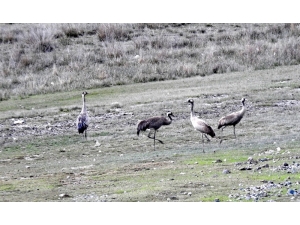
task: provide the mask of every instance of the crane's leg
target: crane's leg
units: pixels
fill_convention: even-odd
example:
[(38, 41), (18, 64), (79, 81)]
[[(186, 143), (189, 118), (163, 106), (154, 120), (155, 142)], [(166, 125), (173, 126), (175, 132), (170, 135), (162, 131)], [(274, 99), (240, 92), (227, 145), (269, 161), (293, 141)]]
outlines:
[(154, 151), (155, 149), (155, 141), (156, 129), (154, 132), (154, 139), (153, 137), (154, 141)]
[(202, 139), (203, 149), (203, 153), (205, 153), (204, 148), (204, 143), (203, 132), (202, 134)]
[(234, 133), (235, 138), (236, 138), (235, 129), (235, 125), (233, 125)]
[(148, 137), (149, 138), (154, 139), (154, 143), (156, 139), (158, 141), (162, 144), (165, 144), (160, 140), (155, 138), (156, 130), (154, 132), (154, 137), (151, 137), (150, 135), (151, 131), (149, 132)]
[(205, 133), (204, 135), (207, 139), (208, 142), (210, 142), (210, 140)]
[(84, 135), (86, 139), (87, 137), (87, 130), (85, 130)]

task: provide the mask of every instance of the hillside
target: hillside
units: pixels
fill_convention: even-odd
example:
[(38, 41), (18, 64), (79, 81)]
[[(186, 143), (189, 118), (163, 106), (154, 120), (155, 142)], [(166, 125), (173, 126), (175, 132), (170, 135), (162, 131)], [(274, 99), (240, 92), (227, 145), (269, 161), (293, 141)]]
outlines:
[(202, 76), (239, 71), (252, 71), (272, 68), (285, 65), (298, 65), (300, 61), (300, 54), (299, 39), (300, 27), (296, 24), (142, 24), (0, 24), (0, 45), (1, 49), (0, 62), (0, 100), (6, 100), (12, 98), (25, 98), (31, 95), (104, 87), (127, 84), (176, 79), (197, 76)]

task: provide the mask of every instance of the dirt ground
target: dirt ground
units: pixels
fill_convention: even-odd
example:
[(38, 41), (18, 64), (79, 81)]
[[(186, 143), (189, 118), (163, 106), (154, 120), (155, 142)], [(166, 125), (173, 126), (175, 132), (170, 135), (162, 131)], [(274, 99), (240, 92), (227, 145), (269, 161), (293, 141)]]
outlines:
[[(206, 201), (298, 201), (300, 159), (298, 118), (300, 103), (300, 66), (294, 66), (265, 71), (226, 74), (150, 83), (88, 90), (87, 105), (92, 121), (86, 139), (77, 133), (75, 122), (81, 108), (81, 91), (35, 96), (24, 99), (12, 99), (1, 103), (0, 129), (1, 133), (0, 169), (0, 201), (23, 202), (75, 201), (79, 202), (94, 201), (130, 202), (135, 201), (151, 202), (182, 201), (189, 202)], [(153, 140), (147, 138), (148, 131), (137, 136), (136, 131), (137, 121), (156, 115), (165, 115), (168, 110), (172, 111), (175, 117), (171, 125), (160, 128), (156, 137), (163, 140), (164, 144), (156, 143), (156, 150), (153, 149)], [(195, 99), (195, 112), (212, 126), (217, 136), (223, 139), (221, 145), (218, 139), (213, 139), (209, 142), (201, 143), (201, 134), (193, 130), (190, 121), (190, 109), (187, 103), (188, 98)], [(230, 126), (222, 131), (217, 129), (217, 122), (224, 114), (241, 109), (241, 97), (246, 97), (246, 115), (236, 127), (237, 139), (233, 135), (233, 130)]]

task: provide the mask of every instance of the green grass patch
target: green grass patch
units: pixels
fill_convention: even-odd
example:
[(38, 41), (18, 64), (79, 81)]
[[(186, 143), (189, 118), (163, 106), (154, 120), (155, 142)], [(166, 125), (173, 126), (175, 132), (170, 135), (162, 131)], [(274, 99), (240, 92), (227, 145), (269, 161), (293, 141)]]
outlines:
[(200, 201), (205, 202), (214, 202), (218, 201), (223, 202), (228, 202), (229, 200), (228, 196), (225, 196), (218, 195), (214, 196), (210, 196), (201, 198)]
[(284, 171), (276, 172), (271, 172), (267, 171), (269, 172), (257, 173), (255, 173), (248, 177), (250, 179), (258, 181), (256, 180), (264, 181), (262, 180), (277, 182), (275, 183), (283, 182), (287, 180), (292, 180), (296, 181), (300, 180), (300, 175), (297, 173), (287, 173)]
[(16, 188), (13, 184), (0, 184), (0, 191), (14, 191)]
[[(213, 163), (217, 163), (228, 164), (238, 162), (243, 162), (247, 160), (249, 156), (250, 155), (246, 155), (245, 152), (242, 152), (238, 150), (228, 150), (230, 151), (223, 152), (219, 152), (215, 154), (202, 154), (204, 155), (194, 157), (188, 160), (184, 161), (184, 163), (189, 164), (193, 164), (197, 163), (199, 165), (212, 165)], [(216, 161), (218, 160), (221, 160), (221, 162)]]
[(102, 132), (98, 132), (92, 135), (95, 137), (96, 136), (109, 136), (114, 135), (112, 133), (104, 131), (100, 131)]

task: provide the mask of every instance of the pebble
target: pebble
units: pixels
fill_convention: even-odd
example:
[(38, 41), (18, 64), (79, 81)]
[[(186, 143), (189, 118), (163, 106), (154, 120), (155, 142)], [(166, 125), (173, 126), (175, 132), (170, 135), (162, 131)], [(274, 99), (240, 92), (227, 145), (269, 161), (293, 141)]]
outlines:
[(18, 119), (20, 120), (14, 120), (13, 124), (15, 125), (22, 124), (25, 122), (23, 119)]
[(65, 193), (61, 194), (58, 196), (61, 198), (71, 197), (71, 196)]
[(227, 174), (231, 173), (231, 171), (227, 169), (224, 169), (223, 172), (223, 174)]
[(98, 141), (97, 139), (96, 142), (95, 147), (99, 147), (101, 145)]
[(176, 196), (172, 196), (168, 199), (173, 200), (179, 200)]

